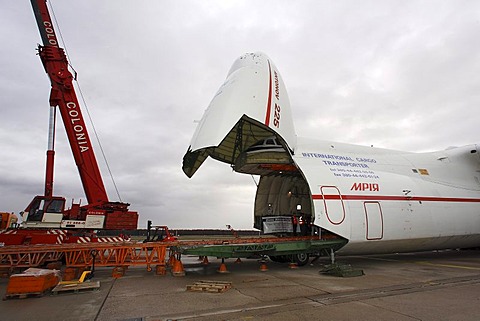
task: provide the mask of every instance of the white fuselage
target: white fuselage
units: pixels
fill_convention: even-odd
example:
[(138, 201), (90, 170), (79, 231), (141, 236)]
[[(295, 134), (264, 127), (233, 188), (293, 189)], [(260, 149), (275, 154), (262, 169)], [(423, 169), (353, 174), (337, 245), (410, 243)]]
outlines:
[(293, 159), (303, 174), (309, 186), (312, 196), (315, 215), (315, 224), (349, 240), (349, 242), (340, 252), (351, 253), (358, 252), (367, 253), (469, 247), (480, 245), (480, 189), (479, 174), (480, 155), (476, 144), (438, 152), (422, 153), (413, 153), (298, 138), (297, 145)]

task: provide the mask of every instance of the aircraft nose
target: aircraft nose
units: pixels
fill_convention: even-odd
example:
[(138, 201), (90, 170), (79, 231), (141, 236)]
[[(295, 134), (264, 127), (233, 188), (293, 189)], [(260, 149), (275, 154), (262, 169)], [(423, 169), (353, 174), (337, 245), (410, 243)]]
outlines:
[(256, 52), (254, 53), (247, 53), (243, 55), (236, 59), (229, 71), (227, 75), (227, 78), (233, 73), (238, 70), (245, 67), (252, 66), (260, 66), (268, 60), (264, 58), (267, 56), (264, 53), (260, 52)]

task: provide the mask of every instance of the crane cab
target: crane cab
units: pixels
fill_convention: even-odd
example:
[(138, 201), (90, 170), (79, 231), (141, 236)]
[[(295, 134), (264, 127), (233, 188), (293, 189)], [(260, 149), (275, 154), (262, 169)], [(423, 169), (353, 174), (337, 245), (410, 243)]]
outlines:
[(60, 227), (61, 222), (63, 218), (66, 200), (64, 197), (60, 197), (56, 196), (50, 197), (40, 196), (36, 195), (30, 203), (25, 210), (22, 215), (23, 225), (27, 226), (48, 227)]

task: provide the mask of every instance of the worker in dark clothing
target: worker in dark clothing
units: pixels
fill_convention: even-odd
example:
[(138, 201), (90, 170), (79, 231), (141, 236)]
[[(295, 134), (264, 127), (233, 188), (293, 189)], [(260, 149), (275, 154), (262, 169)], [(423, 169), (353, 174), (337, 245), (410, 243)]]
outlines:
[(311, 235), (311, 216), (306, 216), (305, 219), (305, 232), (304, 236)]
[(293, 215), (292, 218), (293, 234), (295, 237), (297, 234), (297, 229), (298, 221), (297, 216)]
[(307, 232), (306, 231), (306, 224), (305, 220), (303, 216), (300, 216), (299, 219), (300, 231), (302, 236), (305, 236)]

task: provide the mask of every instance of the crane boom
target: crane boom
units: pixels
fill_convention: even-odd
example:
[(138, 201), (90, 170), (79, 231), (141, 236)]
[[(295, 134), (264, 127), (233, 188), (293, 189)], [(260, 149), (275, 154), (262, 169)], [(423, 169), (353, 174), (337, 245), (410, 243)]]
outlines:
[[(46, 166), (45, 187), (45, 192), (43, 196), (36, 196), (25, 210), (24, 217), (25, 227), (48, 227), (126, 229), (137, 229), (138, 213), (128, 210), (129, 203), (115, 202), (109, 201), (108, 197), (75, 91), (73, 85), (73, 75), (68, 69), (69, 64), (65, 52), (59, 45), (50, 14), (48, 10), (46, 0), (31, 0), (31, 2), (43, 44), (38, 46), (38, 50), (42, 63), (51, 83), (50, 102), (51, 112)], [(54, 140), (55, 132), (55, 114), (57, 107), (60, 112), (70, 145), (80, 176), (88, 203), (82, 206), (74, 203), (70, 209), (65, 210), (65, 198), (53, 195)]]
[(89, 136), (73, 85), (73, 77), (68, 68), (68, 62), (64, 50), (59, 47), (53, 24), (46, 5), (46, 0), (31, 0), (32, 6), (34, 10), (43, 44), (38, 47), (40, 57), (51, 83), (50, 106), (54, 108), (58, 106), (66, 131), (70, 145), (81, 179), (87, 199), (88, 203), (91, 204), (108, 201), (108, 198)]

